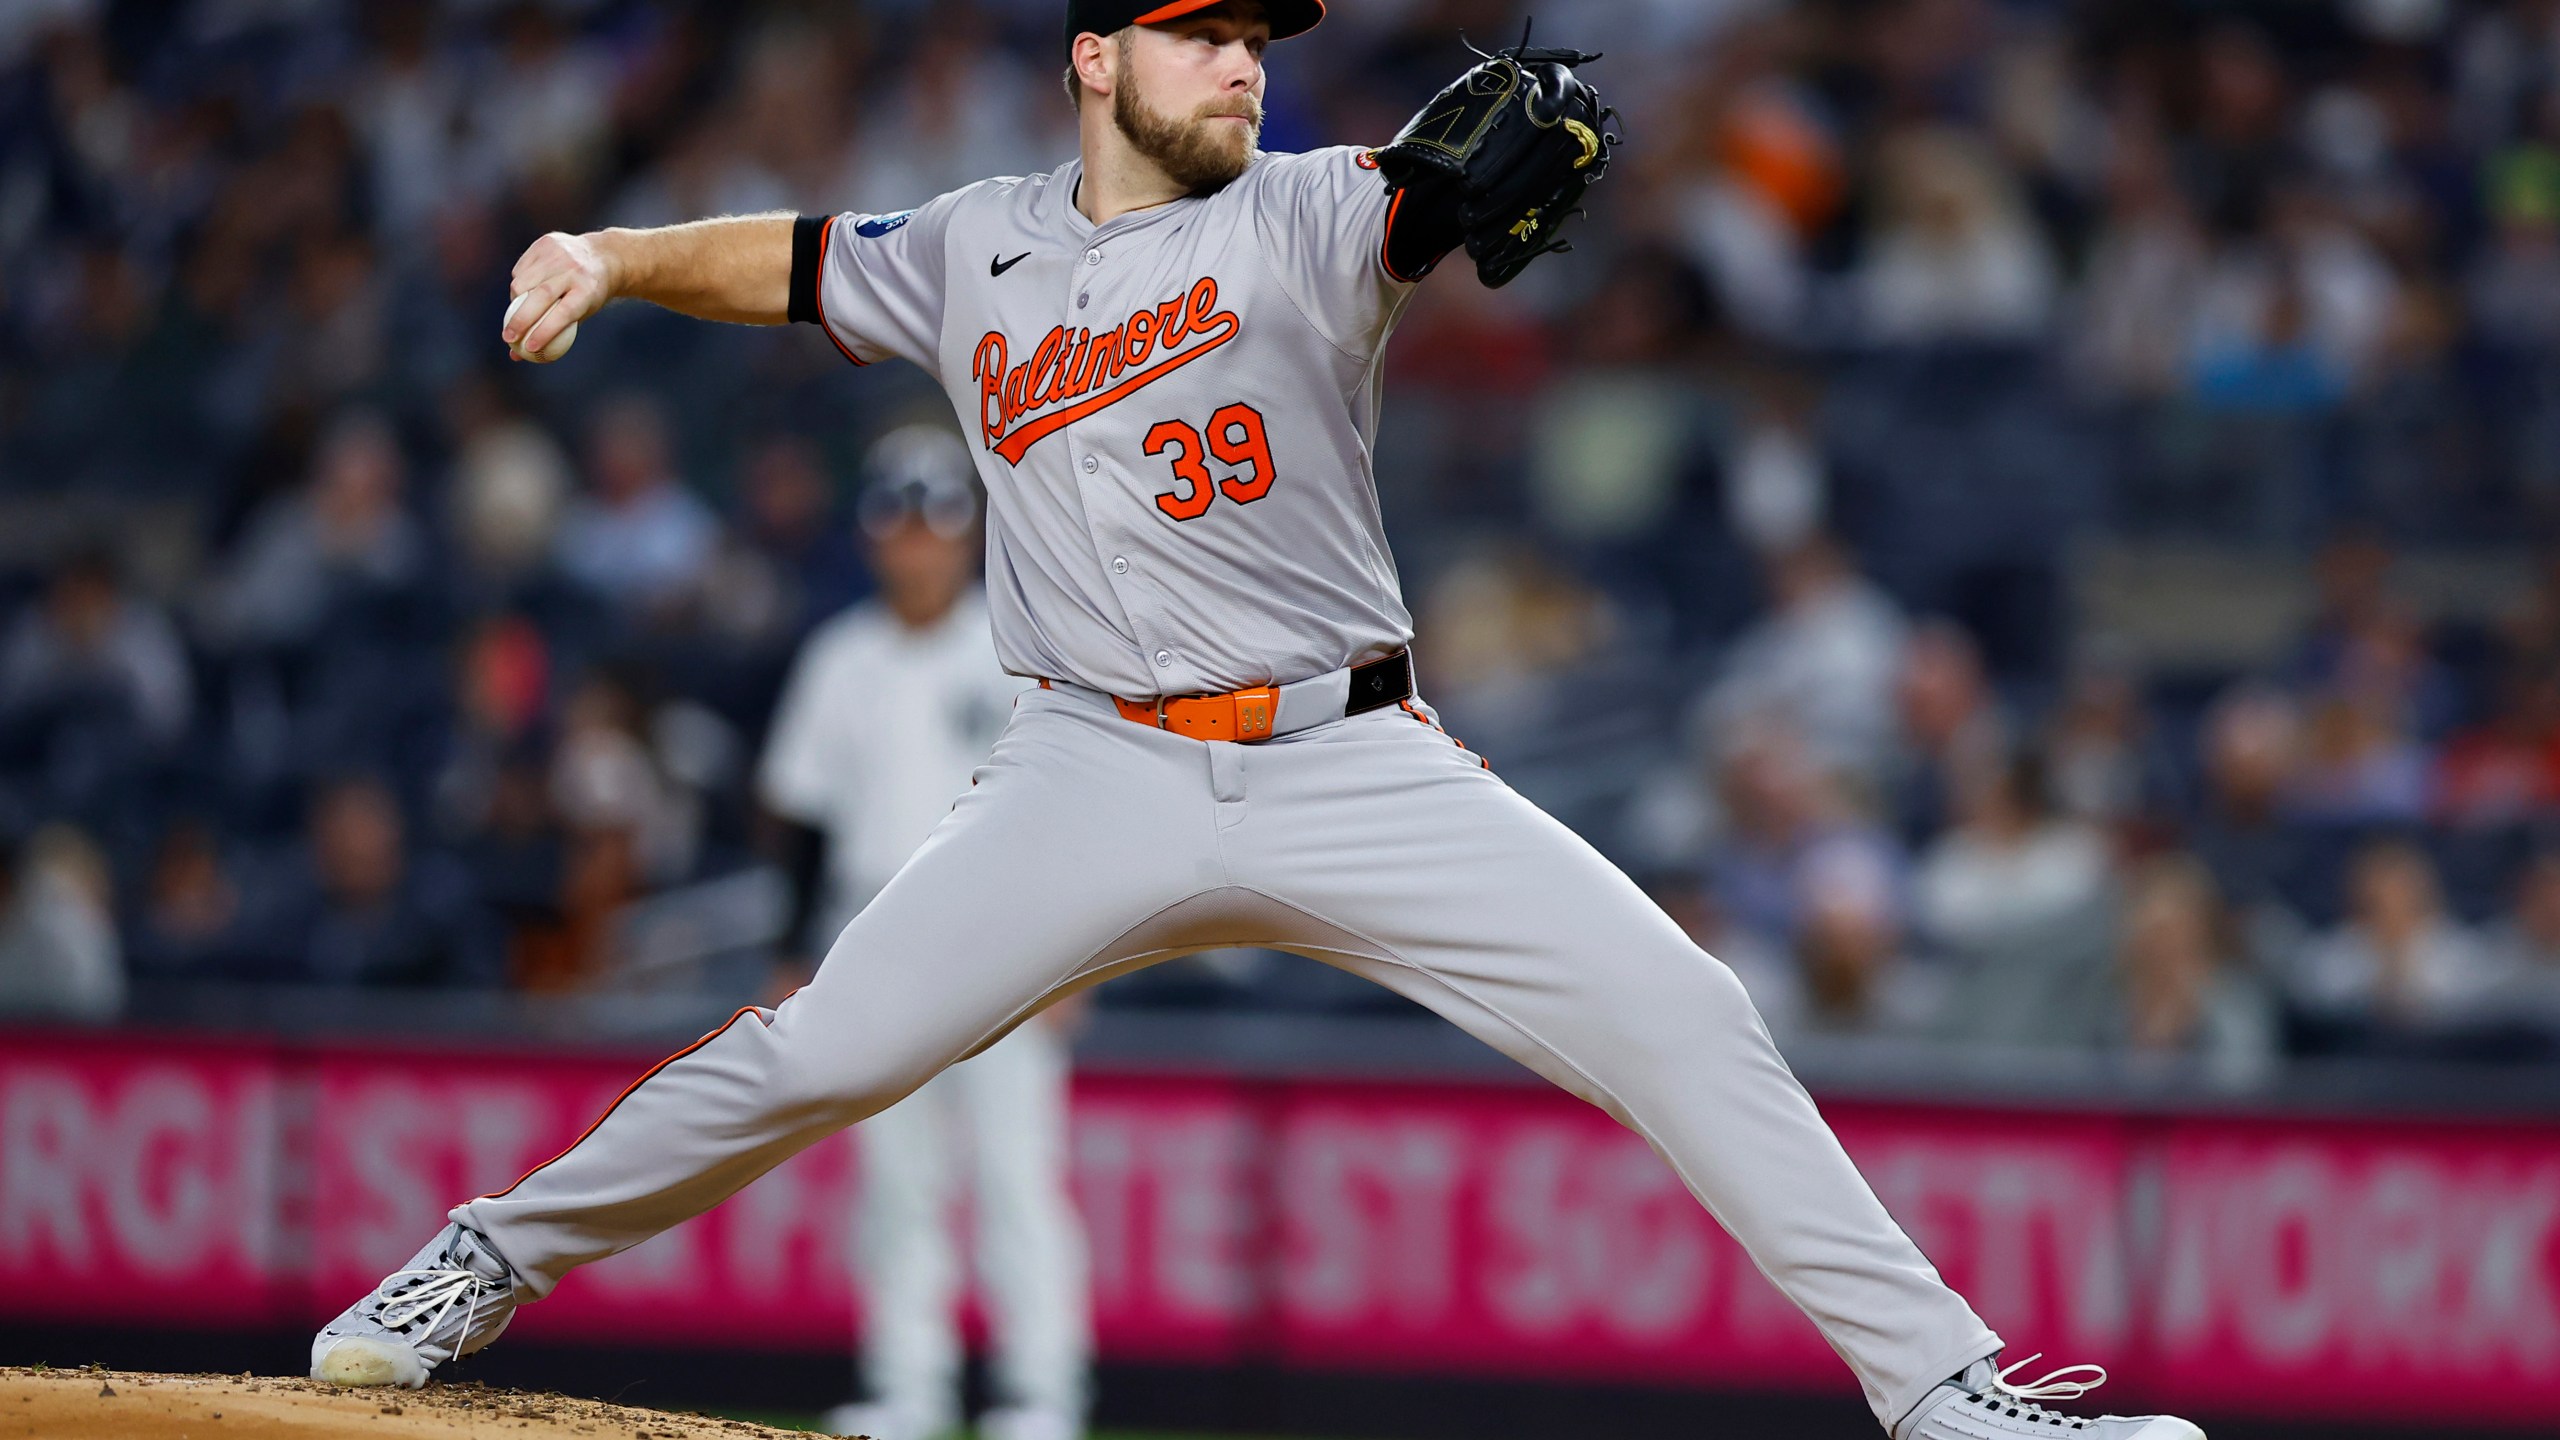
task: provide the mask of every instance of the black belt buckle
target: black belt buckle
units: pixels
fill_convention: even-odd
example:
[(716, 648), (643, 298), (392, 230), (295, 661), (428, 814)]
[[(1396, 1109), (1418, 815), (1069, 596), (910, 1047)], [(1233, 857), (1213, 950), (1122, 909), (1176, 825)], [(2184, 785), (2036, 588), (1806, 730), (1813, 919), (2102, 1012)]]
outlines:
[(1414, 693), (1410, 655), (1408, 651), (1400, 651), (1392, 655), (1351, 669), (1349, 673), (1349, 691), (1344, 713), (1346, 717), (1385, 707), (1410, 698)]

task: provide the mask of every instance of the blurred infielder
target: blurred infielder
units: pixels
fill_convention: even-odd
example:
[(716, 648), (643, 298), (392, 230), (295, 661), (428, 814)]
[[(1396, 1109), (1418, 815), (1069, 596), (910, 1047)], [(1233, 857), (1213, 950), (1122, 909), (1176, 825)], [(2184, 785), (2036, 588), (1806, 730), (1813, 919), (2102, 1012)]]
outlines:
[[(946, 1213), (953, 1170), (966, 1167), (975, 1181), (978, 1274), (995, 1319), (997, 1409), (980, 1422), (988, 1440), (1074, 1440), (1081, 1433), (1091, 1336), (1084, 1236), (1066, 1188), (1067, 1047), (1044, 1014), (854, 1129), (864, 1162), (856, 1255), (865, 1298), (864, 1372), (872, 1403), (841, 1407), (827, 1417), (831, 1431), (894, 1440), (930, 1440), (958, 1426), (962, 1354), (955, 1315), (960, 1273)], [(816, 629), (794, 665), (764, 757), (759, 785), (769, 810), (823, 833), (826, 863), (820, 933), (833, 937), (895, 874), (968, 786), (1027, 683), (1002, 671), (991, 642), (985, 598), (974, 582), (978, 514), (969, 448), (950, 430), (920, 425), (893, 431), (871, 449), (859, 516), (882, 593)]]
[(1604, 114), (1566, 51), (1512, 50), (1474, 66), (1382, 149), (1257, 154), (1263, 44), (1314, 25), (1320, 0), (1068, 0), (1072, 83), (1080, 102), (1080, 158), (1047, 175), (981, 182), (897, 215), (726, 219), (654, 231), (544, 236), (517, 264), (509, 344), (537, 356), (611, 297), (634, 296), (707, 318), (818, 323), (856, 364), (903, 357), (939, 376), (961, 414), (989, 500), (986, 570), (994, 645), (1007, 671), (1035, 679), (973, 785), (903, 870), (844, 931), (812, 983), (774, 1010), (752, 1009), (646, 1076), (572, 1148), (503, 1191), (456, 1207), (446, 1232), (314, 1340), (314, 1373), (350, 1383), (421, 1383), (433, 1366), (481, 1345), (568, 1272), (701, 1212), (807, 1144), (881, 1109), (1076, 989), (1171, 956), (1231, 944), (1286, 948), (1365, 976), (1425, 1004), (1641, 1133), (1853, 1368), (1877, 1417), (1901, 1440), (2084, 1433), (2107, 1440), (2195, 1440), (2197, 1427), (2172, 1418), (2069, 1420), (2035, 1404), (2086, 1390), (2069, 1372), (2013, 1387), (1993, 1365), (2002, 1342), (1940, 1278), (1871, 1193), (1771, 1044), (1738, 983), (1595, 851), (1520, 797), (1443, 732), (1410, 683), (1409, 619), (1380, 527), (1370, 470), (1382, 347), (1417, 278), (1462, 243), (1483, 279), (1500, 284), (1542, 252), (1608, 154)]

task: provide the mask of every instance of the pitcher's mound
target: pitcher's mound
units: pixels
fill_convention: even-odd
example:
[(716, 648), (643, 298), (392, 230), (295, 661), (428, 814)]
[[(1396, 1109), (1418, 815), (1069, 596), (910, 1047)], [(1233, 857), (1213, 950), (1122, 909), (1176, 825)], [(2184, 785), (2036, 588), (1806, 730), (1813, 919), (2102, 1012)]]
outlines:
[(471, 1384), (434, 1384), (420, 1391), (340, 1388), (302, 1379), (214, 1375), (160, 1375), (90, 1369), (61, 1370), (0, 1367), (0, 1440), (323, 1440), (451, 1440), (464, 1436), (517, 1437), (528, 1440), (806, 1440), (807, 1436), (742, 1422), (656, 1411)]

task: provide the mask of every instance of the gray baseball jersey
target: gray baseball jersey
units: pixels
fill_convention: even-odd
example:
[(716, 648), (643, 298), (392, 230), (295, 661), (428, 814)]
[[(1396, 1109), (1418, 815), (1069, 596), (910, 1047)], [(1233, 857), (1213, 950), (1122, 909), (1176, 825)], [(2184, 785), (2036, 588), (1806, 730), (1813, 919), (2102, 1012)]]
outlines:
[(1366, 151), (1339, 147), (1300, 155), (1263, 155), (1225, 189), (1093, 224), (1075, 206), (1080, 160), (1047, 175), (983, 181), (896, 216), (838, 215), (823, 232), (818, 305), (830, 337), (857, 364), (901, 356), (940, 378), (973, 441), (988, 500), (987, 582), (998, 658), (1012, 674), (1072, 681), (1131, 699), (1286, 683), (1392, 653), (1410, 640), (1410, 621), (1379, 521), (1371, 465), (1383, 344), (1413, 285), (1390, 276), (1382, 253), (1390, 200)]
[(1364, 975), (1438, 1012), (1643, 1134), (1848, 1362), (1888, 1427), (1999, 1342), (1886, 1214), (1788, 1070), (1737, 981), (1608, 862), (1452, 742), (1420, 699), (1335, 717), (1252, 744), (1202, 740), (1131, 722), (1112, 701), (1301, 680), (1397, 649), (1409, 630), (1370, 487), (1380, 348), (1410, 287), (1385, 269), (1390, 200), (1358, 150), (1260, 158), (1233, 186), (1092, 227), (1071, 204), (1079, 168), (969, 187), (902, 216), (837, 216), (819, 238), (817, 316), (852, 359), (910, 358), (942, 378), (976, 440), (991, 504), (988, 589), (995, 640), (1006, 668), (1056, 682), (1024, 692), (991, 756), (921, 849), (842, 933), (812, 983), (772, 1010), (752, 1009), (638, 1082), (572, 1149), (507, 1189), (452, 1211), (509, 1260), (530, 1300), (568, 1271), (697, 1214), (807, 1144), (885, 1107), (1075, 989), (1178, 954), (1235, 944), (1279, 947)]

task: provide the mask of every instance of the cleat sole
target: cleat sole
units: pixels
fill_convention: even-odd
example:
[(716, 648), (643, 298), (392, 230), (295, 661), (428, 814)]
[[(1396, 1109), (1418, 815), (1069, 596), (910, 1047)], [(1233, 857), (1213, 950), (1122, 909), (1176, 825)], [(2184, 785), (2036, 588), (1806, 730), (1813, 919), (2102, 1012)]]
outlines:
[(406, 1347), (391, 1347), (352, 1338), (337, 1342), (313, 1365), (312, 1378), (340, 1386), (419, 1388), (426, 1378), (426, 1369)]

